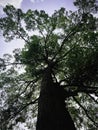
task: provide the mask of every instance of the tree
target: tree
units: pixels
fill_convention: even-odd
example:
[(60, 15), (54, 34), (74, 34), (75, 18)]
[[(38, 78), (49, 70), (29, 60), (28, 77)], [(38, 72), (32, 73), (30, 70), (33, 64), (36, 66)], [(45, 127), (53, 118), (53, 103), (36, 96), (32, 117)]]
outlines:
[[(35, 103), (38, 99), (38, 114), (37, 121), (36, 130), (62, 130), (66, 129), (70, 130), (76, 130), (76, 128), (82, 128), (81, 122), (85, 123), (84, 124), (84, 128), (87, 124), (87, 128), (96, 129), (98, 125), (97, 122), (97, 116), (96, 111), (98, 108), (93, 106), (90, 102), (91, 100), (93, 104), (98, 101), (94, 98), (97, 98), (98, 86), (97, 88), (98, 80), (98, 63), (97, 59), (98, 55), (98, 44), (97, 46), (98, 38), (98, 31), (96, 27), (97, 21), (98, 19), (93, 15), (92, 11), (92, 7), (98, 7), (90, 0), (90, 4), (86, 1), (81, 0), (79, 1), (77, 0), (74, 4), (79, 6), (79, 10), (75, 12), (68, 12), (63, 8), (55, 12), (51, 17), (43, 11), (36, 11), (29, 10), (24, 14), (21, 9), (16, 9), (12, 6), (6, 6), (4, 9), (6, 16), (0, 19), (0, 27), (2, 31), (3, 35), (7, 41), (13, 40), (15, 37), (24, 40), (26, 44), (22, 51), (16, 50), (14, 51), (14, 55), (15, 61), (12, 63), (10, 63), (1, 58), (1, 68), (11, 65), (17, 66), (22, 64), (26, 71), (16, 77), (14, 81), (10, 82), (10, 86), (12, 82), (16, 87), (17, 92), (13, 94), (13, 102), (11, 107), (6, 109), (11, 111), (7, 119), (15, 117), (25, 109), (25, 112), (27, 112), (25, 108), (30, 105)], [(86, 119), (85, 120), (80, 116), (85, 114)], [(36, 100), (36, 95), (38, 95), (38, 89), (39, 91), (39, 96)], [(90, 110), (91, 105), (95, 111)], [(85, 7), (80, 5), (85, 3), (86, 2)], [(20, 118), (25, 117), (22, 114)], [(11, 79), (15, 78), (10, 75)], [(6, 77), (1, 81), (5, 81)], [(12, 109), (14, 105), (15, 109)], [(11, 115), (12, 111), (14, 115)], [(20, 103), (23, 101), (25, 103)], [(18, 101), (15, 100), (18, 99)]]

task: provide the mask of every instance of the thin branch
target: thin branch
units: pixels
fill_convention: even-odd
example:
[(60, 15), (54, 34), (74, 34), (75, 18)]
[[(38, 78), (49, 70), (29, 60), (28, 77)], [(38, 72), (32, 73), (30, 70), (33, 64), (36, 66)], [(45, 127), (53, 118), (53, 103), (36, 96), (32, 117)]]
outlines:
[[(54, 56), (52, 59), (52, 61), (55, 59), (59, 52), (60, 53), (61, 52), (65, 43), (73, 36), (77, 33), (77, 28), (80, 26), (81, 22), (80, 22), (76, 25), (75, 26), (67, 35), (67, 37), (66, 35), (58, 51)], [(66, 53), (65, 55), (67, 55)]]
[[(89, 87), (85, 88), (84, 87), (82, 88), (83, 87), (77, 89), (78, 94), (80, 92), (82, 92), (87, 94), (91, 93), (90, 94), (96, 93), (96, 89), (94, 87), (90, 88)], [(98, 89), (98, 88), (97, 87), (97, 89)]]
[(28, 40), (24, 38), (20, 32), (18, 31), (16, 31), (18, 32), (13, 34), (17, 35), (28, 44), (29, 44), (29, 38)]
[[(17, 32), (15, 32), (13, 31), (14, 34), (20, 37), (18, 37), (25, 41), (25, 43), (29, 44), (29, 38), (28, 39), (24, 38), (24, 36), (21, 34), (21, 32), (19, 31), (21, 29), (21, 25), (20, 23), (19, 20), (17, 21)], [(29, 36), (28, 37), (29, 37)]]
[[(0, 64), (0, 67), (11, 66), (11, 65), (31, 65), (32, 64), (32, 62), (34, 60), (36, 63), (37, 61), (35, 61), (35, 59), (32, 60), (32, 59), (28, 60), (27, 61), (25, 60), (23, 62), (6, 62), (4, 61), (3, 63)], [(37, 59), (39, 62), (40, 60), (44, 60), (44, 58), (43, 59)], [(44, 57), (44, 54), (43, 57)], [(24, 62), (24, 63), (23, 63)]]
[[(63, 62), (61, 61), (66, 60), (64, 58), (76, 47), (76, 43), (75, 45), (66, 52), (56, 60), (59, 62)], [(77, 43), (78, 40), (78, 43), (81, 39), (79, 41), (79, 39), (75, 42)], [(88, 47), (83, 47), (83, 46), (80, 48), (86, 48)]]
[(68, 34), (63, 41), (58, 51), (54, 56), (52, 59), (52, 62), (56, 57), (61, 51), (64, 45), (68, 40), (71, 36), (73, 36), (76, 32), (75, 31), (71, 32), (73, 31), (69, 32)]
[[(30, 86), (31, 82), (28, 82), (26, 86), (22, 92), (17, 95), (17, 99), (18, 98), (24, 93), (25, 93), (29, 86)], [(22, 84), (21, 87), (19, 88), (22, 88)], [(26, 83), (26, 82), (25, 81), (25, 83)]]
[(23, 63), (15, 62), (10, 63), (12, 62), (5, 62), (4, 66), (5, 64), (5, 66), (18, 65), (23, 65)]
[[(94, 86), (96, 87), (93, 87), (84, 85), (72, 84), (68, 84), (66, 85), (62, 85), (62, 87), (67, 88), (65, 87), (69, 87), (70, 90), (72, 87), (76, 87), (77, 88), (75, 92), (80, 93), (82, 92), (88, 94), (94, 94), (92, 93), (96, 94), (96, 92), (98, 89), (98, 87)], [(64, 80), (63, 79), (63, 81), (64, 81)]]
[(45, 51), (45, 56), (43, 53), (43, 56), (46, 62), (47, 62), (48, 58), (48, 52), (46, 44), (47, 42), (47, 37), (45, 37), (43, 33), (39, 27), (40, 32), (43, 37), (45, 45), (44, 47)]
[(59, 61), (63, 60), (63, 58), (67, 56), (75, 47), (76, 46), (73, 47), (60, 57), (59, 60), (56, 61)]
[(98, 102), (94, 97), (89, 94), (88, 95), (97, 105), (98, 103)]
[(1, 121), (2, 124), (0, 125), (4, 125), (4, 124), (7, 120), (8, 122), (13, 119), (19, 114), (26, 108), (30, 105), (37, 103), (37, 102), (39, 98), (39, 97), (33, 101), (30, 102), (26, 104), (17, 111), (10, 116), (10, 118), (8, 118), (5, 122), (5, 119), (2, 123)]
[[(12, 104), (17, 101), (18, 101), (18, 98), (26, 91), (30, 84), (31, 83), (28, 83), (22, 92), (17, 94), (15, 98), (15, 100), (13, 100), (13, 102), (10, 103)], [(26, 83), (27, 82), (23, 83), (20, 87), (19, 92), (20, 90), (21, 92), (22, 86), (26, 84)]]
[(33, 101), (30, 102), (26, 104), (20, 109), (15, 113), (12, 115), (12, 119), (13, 118), (21, 112), (27, 107), (30, 105), (37, 103), (37, 102), (39, 98), (39, 97)]
[(93, 123), (98, 129), (98, 123), (93, 120), (89, 115), (87, 110), (81, 105), (77, 99), (73, 96), (74, 101), (82, 108), (86, 115), (90, 120), (92, 123), (93, 121)]
[(58, 83), (57, 77), (56, 76), (54, 72), (52, 71), (53, 78), (56, 83)]
[(55, 29), (56, 28), (52, 28), (48, 33), (44, 42), (45, 42), (45, 47), (44, 45), (45, 49), (46, 57), (46, 62), (48, 62), (48, 53), (47, 42), (48, 42), (50, 37), (52, 33)]

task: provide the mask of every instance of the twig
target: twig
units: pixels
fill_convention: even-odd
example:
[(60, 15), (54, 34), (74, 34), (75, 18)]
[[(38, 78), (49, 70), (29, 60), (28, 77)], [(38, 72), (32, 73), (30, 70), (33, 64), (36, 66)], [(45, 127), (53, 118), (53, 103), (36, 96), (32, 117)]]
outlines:
[(94, 97), (89, 94), (88, 95), (94, 102), (98, 104), (98, 102)]
[(20, 113), (27, 107), (32, 104), (38, 103), (37, 102), (39, 98), (39, 97), (33, 101), (30, 102), (24, 105), (24, 106), (14, 113), (12, 113), (14, 114), (9, 117), (11, 118), (7, 118), (9, 119), (3, 121), (2, 123), (1, 121), (1, 125), (5, 125), (4, 124), (7, 120), (8, 122), (12, 119), (13, 119)]
[(89, 115), (87, 110), (81, 105), (77, 99), (73, 96), (74, 101), (83, 109), (86, 115), (90, 120), (92, 123), (93, 121), (93, 123), (98, 129), (98, 123), (95, 122)]

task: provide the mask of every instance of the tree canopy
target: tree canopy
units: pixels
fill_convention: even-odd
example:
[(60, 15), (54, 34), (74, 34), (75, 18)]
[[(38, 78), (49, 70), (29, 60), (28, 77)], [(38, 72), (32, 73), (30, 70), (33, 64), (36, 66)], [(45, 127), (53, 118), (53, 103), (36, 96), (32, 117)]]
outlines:
[[(43, 74), (47, 67), (51, 69), (51, 73), (54, 82), (59, 84), (65, 91), (67, 93), (66, 98), (67, 107), (73, 119), (77, 129), (85, 128), (88, 129), (97, 129), (98, 125), (98, 88), (98, 32), (98, 18), (94, 16), (98, 9), (97, 5), (95, 0), (77, 0), (73, 3), (79, 8), (76, 12), (68, 11), (64, 8), (59, 9), (59, 10), (54, 12), (51, 16), (47, 14), (44, 10), (39, 11), (37, 10), (29, 10), (25, 13), (20, 9), (15, 9), (12, 5), (8, 5), (4, 8), (5, 16), (0, 19), (0, 28), (3, 35), (6, 41), (9, 42), (14, 39), (20, 39), (24, 40), (25, 44), (24, 48), (21, 50), (16, 48), (13, 52), (13, 56), (5, 53), (4, 58), (0, 58), (0, 73), (1, 105), (1, 113), (0, 124), (2, 130), (11, 129), (19, 122), (26, 122), (28, 129), (34, 129), (33, 124), (30, 119), (34, 118), (33, 122), (35, 123), (37, 110), (37, 102), (39, 95), (40, 90), (40, 86)], [(28, 115), (27, 119), (31, 121), (26, 120), (26, 115)]]

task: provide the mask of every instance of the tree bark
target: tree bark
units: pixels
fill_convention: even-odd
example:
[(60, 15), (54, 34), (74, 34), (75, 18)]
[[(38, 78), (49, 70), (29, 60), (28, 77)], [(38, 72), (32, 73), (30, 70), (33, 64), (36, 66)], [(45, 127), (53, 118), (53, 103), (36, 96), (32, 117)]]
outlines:
[(43, 77), (41, 85), (41, 90), (39, 99), (38, 104), (38, 116), (37, 121), (36, 130), (76, 130), (75, 126), (74, 125), (73, 121), (66, 107), (65, 101), (64, 97), (65, 97), (63, 89), (58, 86), (60, 85), (57, 85), (57, 84), (53, 82), (51, 74), (52, 73), (48, 70), (46, 70)]

